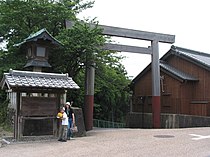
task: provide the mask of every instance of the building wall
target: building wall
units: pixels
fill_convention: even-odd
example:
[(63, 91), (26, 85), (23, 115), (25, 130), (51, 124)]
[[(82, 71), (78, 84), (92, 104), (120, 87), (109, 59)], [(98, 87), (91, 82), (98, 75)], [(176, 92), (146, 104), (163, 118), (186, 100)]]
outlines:
[(172, 57), (168, 62), (172, 65), (177, 68), (198, 78), (199, 80), (199, 82), (193, 84), (192, 88), (188, 90), (188, 89), (184, 92), (192, 94), (191, 97), (189, 104), (189, 110), (186, 112), (189, 112), (189, 114), (193, 115), (210, 116), (210, 87), (209, 89), (210, 81), (210, 71), (206, 70), (206, 69), (183, 59), (179, 57)]
[[(174, 57), (169, 58), (168, 63), (173, 66), (180, 70), (192, 75), (200, 80), (198, 82), (194, 82), (190, 81), (186, 82), (182, 82), (179, 80), (174, 78), (163, 72), (159, 73), (163, 79), (161, 82), (161, 112), (163, 113), (184, 114), (191, 115), (206, 116), (210, 116), (210, 88), (207, 86), (210, 85), (210, 72), (207, 70), (189, 62), (177, 56), (172, 56)], [(151, 101), (152, 97), (152, 87), (151, 74), (151, 70), (143, 75), (135, 84), (134, 88), (133, 103), (133, 112), (138, 112), (151, 113), (152, 105)]]
[(136, 83), (134, 87), (134, 94), (137, 95), (152, 95), (152, 88), (144, 88), (147, 87), (151, 86), (152, 82), (151, 77), (152, 77), (151, 72), (148, 72), (140, 78)]
[(180, 97), (180, 90), (181, 82), (173, 78), (165, 73), (161, 72), (161, 78), (162, 76), (161, 85), (161, 112), (166, 113), (180, 113), (180, 102), (181, 104)]
[(140, 78), (136, 83), (134, 87), (134, 93), (132, 102), (133, 102), (132, 112), (152, 112), (152, 105), (151, 100), (152, 92), (151, 83), (152, 83), (151, 78), (151, 72), (148, 72)]
[(193, 90), (194, 90), (192, 97), (195, 100), (210, 100), (210, 88), (208, 88), (208, 86), (210, 82), (210, 71), (207, 70), (203, 68), (198, 66), (198, 65), (190, 63), (190, 62), (183, 59), (179, 57), (173, 57), (168, 60), (168, 61), (170, 64), (178, 69), (180, 69), (185, 72), (190, 74), (198, 78), (199, 80), (199, 81), (195, 86)]

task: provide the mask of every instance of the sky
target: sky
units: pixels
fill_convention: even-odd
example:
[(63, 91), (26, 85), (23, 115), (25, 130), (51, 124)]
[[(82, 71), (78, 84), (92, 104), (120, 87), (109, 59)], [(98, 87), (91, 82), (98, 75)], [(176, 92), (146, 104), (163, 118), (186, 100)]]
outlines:
[[(87, 9), (77, 16), (81, 19), (87, 18), (91, 19), (96, 18), (100, 25), (105, 25), (125, 28), (138, 30), (166, 34), (175, 35), (175, 42), (173, 45), (189, 49), (207, 53), (210, 53), (210, 39), (209, 41), (210, 33), (210, 17), (209, 0), (95, 0), (93, 8)], [(151, 55), (143, 54), (130, 53), (126, 52), (119, 53), (127, 58), (122, 61), (122, 62), (130, 77), (133, 78), (137, 76), (151, 61)], [(143, 47), (147, 47), (151, 45), (151, 43), (147, 41), (126, 39), (112, 38), (117, 42), (123, 44), (136, 46)], [(162, 57), (170, 48), (172, 44), (159, 43), (159, 57)]]

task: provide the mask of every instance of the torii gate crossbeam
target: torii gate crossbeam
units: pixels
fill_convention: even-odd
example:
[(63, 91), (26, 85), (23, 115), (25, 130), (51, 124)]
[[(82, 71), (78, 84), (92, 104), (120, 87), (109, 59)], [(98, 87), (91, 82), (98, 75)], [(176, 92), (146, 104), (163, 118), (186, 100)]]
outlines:
[[(137, 30), (108, 26), (98, 25), (99, 28), (102, 28), (103, 31), (102, 34), (105, 35), (120, 37), (134, 39), (144, 40), (151, 41), (151, 45), (149, 48), (133, 46), (114, 44), (106, 44), (103, 49), (128, 52), (135, 53), (149, 54), (151, 55), (152, 65), (152, 108), (153, 124), (153, 128), (160, 128), (161, 124), (160, 117), (161, 110), (160, 97), (160, 77), (159, 56), (159, 42), (171, 44), (175, 42), (175, 35), (170, 35), (166, 34), (149, 32)], [(66, 21), (66, 27), (68, 28), (72, 27), (74, 23), (70, 21)], [(94, 24), (90, 24), (89, 23), (90, 27), (95, 27), (95, 25)], [(92, 129), (89, 125), (88, 130)], [(94, 116), (90, 114), (92, 113), (86, 115), (90, 116)], [(92, 110), (90, 107), (90, 112), (92, 112)], [(90, 120), (92, 119), (90, 118), (86, 118)], [(94, 85), (91, 86), (94, 88)], [(93, 90), (89, 90), (91, 91), (93, 92)], [(92, 83), (94, 82), (89, 81)], [(93, 103), (92, 100), (91, 103)], [(90, 105), (93, 106), (93, 104)]]

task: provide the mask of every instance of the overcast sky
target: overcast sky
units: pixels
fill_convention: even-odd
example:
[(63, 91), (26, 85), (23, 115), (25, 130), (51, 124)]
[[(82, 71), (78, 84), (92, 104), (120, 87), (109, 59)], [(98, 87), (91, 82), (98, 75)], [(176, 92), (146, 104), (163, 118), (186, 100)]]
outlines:
[[(95, 0), (94, 7), (86, 10), (81, 13), (78, 17), (82, 19), (87, 18), (93, 19), (95, 17), (99, 24), (111, 26), (120, 27), (145, 31), (160, 33), (175, 35), (175, 42), (173, 45), (207, 53), (210, 53), (210, 39), (209, 41), (210, 33), (210, 18), (209, 0)], [(142, 54), (126, 53), (124, 52), (120, 54), (127, 56), (127, 58), (122, 62), (128, 72), (128, 75), (134, 77), (140, 73), (151, 61), (151, 55)], [(140, 41), (115, 39), (120, 43), (134, 45), (142, 47), (146, 47), (151, 45), (150, 42)], [(159, 55), (160, 57), (166, 53), (170, 48), (171, 44), (160, 43), (159, 48)]]

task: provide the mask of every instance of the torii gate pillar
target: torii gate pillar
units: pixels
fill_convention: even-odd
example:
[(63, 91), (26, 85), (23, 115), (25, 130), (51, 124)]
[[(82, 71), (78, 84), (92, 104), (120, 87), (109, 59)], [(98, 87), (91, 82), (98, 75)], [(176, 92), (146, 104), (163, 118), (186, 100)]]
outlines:
[(86, 131), (92, 130), (93, 126), (93, 116), (94, 100), (94, 88), (95, 72), (95, 63), (91, 63), (88, 65), (86, 65), (85, 76), (85, 102), (84, 113), (85, 127)]
[[(137, 30), (128, 29), (124, 28), (114, 27), (109, 26), (97, 25), (98, 27), (103, 29), (103, 30), (102, 34), (105, 35), (125, 38), (136, 39), (142, 40), (151, 41), (151, 47), (148, 48), (142, 47), (133, 46), (116, 44), (105, 44), (104, 49), (108, 50), (112, 50), (122, 52), (129, 52), (134, 53), (149, 54), (151, 55), (152, 65), (152, 108), (153, 124), (153, 128), (160, 128), (161, 126), (161, 122), (160, 117), (161, 113), (160, 94), (160, 77), (159, 56), (159, 48), (158, 43), (160, 42), (165, 43), (169, 43), (171, 44), (175, 42), (175, 36), (166, 34), (149, 32)], [(93, 124), (93, 100), (94, 95), (92, 95), (94, 92), (94, 75), (87, 75), (87, 76), (86, 80), (91, 80), (92, 77), (93, 82), (86, 81), (90, 83), (91, 84), (87, 85), (86, 84), (87, 91), (92, 91), (93, 93), (92, 94), (88, 94), (86, 95), (85, 118), (86, 129), (91, 131)], [(66, 21), (66, 27), (68, 28), (73, 27), (74, 23), (70, 21)], [(90, 27), (97, 27), (93, 24), (89, 24)], [(90, 70), (90, 74), (94, 74), (91, 72)]]
[(161, 115), (161, 111), (160, 94), (160, 77), (159, 54), (159, 50), (158, 41), (154, 40), (151, 42), (152, 48), (152, 53), (151, 58), (152, 62), (151, 66), (152, 66), (151, 70), (152, 68), (152, 110), (153, 128), (160, 128), (161, 126), (161, 118), (160, 120)]

